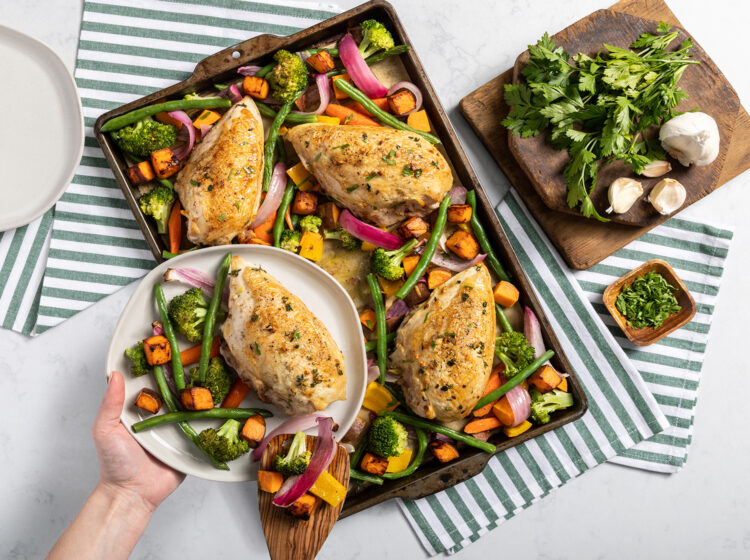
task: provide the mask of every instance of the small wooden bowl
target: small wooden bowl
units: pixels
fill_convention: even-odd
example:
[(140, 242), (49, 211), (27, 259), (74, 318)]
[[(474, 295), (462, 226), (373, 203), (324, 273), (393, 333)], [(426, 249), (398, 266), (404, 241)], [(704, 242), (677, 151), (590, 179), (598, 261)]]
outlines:
[[(603, 300), (607, 309), (629, 340), (636, 345), (646, 346), (654, 343), (690, 322), (696, 313), (696, 304), (691, 294), (672, 268), (665, 260), (655, 259), (646, 262), (609, 285), (603, 294)], [(615, 305), (616, 299), (623, 289), (631, 284), (636, 279), (651, 271), (655, 271), (666, 279), (668, 283), (677, 288), (675, 296), (682, 309), (681, 311), (668, 317), (659, 328), (648, 327), (639, 329), (628, 326), (626, 317), (617, 310)]]

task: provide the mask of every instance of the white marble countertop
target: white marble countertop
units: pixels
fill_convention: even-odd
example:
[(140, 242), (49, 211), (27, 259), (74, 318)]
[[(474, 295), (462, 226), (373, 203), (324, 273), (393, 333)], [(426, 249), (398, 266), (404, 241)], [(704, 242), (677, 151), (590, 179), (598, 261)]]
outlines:
[[(750, 230), (746, 215), (750, 202), (750, 175), (746, 174), (685, 211), (683, 215), (733, 227), (735, 232), (703, 372), (695, 435), (688, 463), (679, 474), (667, 476), (604, 464), (570, 483), (458, 554), (462, 558), (483, 557), (568, 559), (629, 558), (750, 558), (750, 479), (747, 475), (750, 441), (745, 430), (750, 379), (742, 351), (747, 333)], [(0, 470), (3, 486), (0, 514), (0, 557), (11, 559), (41, 558), (84, 501), (99, 473), (89, 429), (104, 388), (104, 355), (115, 322), (134, 288), (133, 284), (35, 340), (0, 329)], [(506, 189), (507, 181), (456, 109), (459, 99), (510, 66), (518, 53), (547, 30), (554, 32), (608, 3), (601, 0), (488, 1), (392, 0), (486, 189), (497, 199)], [(208, 557), (221, 542), (225, 557), (267, 557), (256, 509), (255, 485), (218, 484), (190, 478), (157, 511), (132, 557), (145, 559)], [(671, 0), (673, 10), (733, 83), (746, 105), (750, 102), (750, 78), (744, 41), (750, 14), (750, 2)], [(337, 523), (319, 558), (422, 558), (427, 556), (394, 503), (386, 503)], [(80, 21), (82, 0), (27, 0), (0, 2), (0, 22), (48, 42), (73, 68)], [(339, 0), (342, 9), (357, 5), (357, 0)]]

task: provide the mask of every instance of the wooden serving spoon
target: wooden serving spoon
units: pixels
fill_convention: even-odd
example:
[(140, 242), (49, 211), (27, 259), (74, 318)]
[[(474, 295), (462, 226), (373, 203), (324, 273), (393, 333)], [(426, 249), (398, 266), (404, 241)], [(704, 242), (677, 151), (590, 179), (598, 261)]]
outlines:
[[(260, 517), (271, 560), (313, 560), (327, 538), (343, 507), (344, 500), (335, 508), (318, 498), (309, 520), (298, 519), (288, 514), (284, 508), (276, 506), (272, 503), (274, 494), (259, 490), (258, 491)], [(348, 488), (350, 472), (349, 457), (344, 448), (337, 444), (336, 454), (327, 470), (343, 485)], [(294, 434), (283, 434), (272, 439), (263, 454), (260, 469), (265, 470), (272, 470), (272, 464), (276, 455), (285, 452), (283, 447), (285, 440), (294, 438)], [(307, 447), (314, 452), (317, 437), (307, 435), (306, 439)]]

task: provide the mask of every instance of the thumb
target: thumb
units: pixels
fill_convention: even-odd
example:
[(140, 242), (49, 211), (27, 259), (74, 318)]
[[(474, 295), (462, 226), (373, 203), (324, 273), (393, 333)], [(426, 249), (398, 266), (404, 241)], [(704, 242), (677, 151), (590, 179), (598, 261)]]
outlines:
[(108, 385), (104, 395), (95, 420), (93, 428), (94, 435), (105, 433), (120, 423), (120, 417), (123, 407), (125, 396), (125, 392), (124, 381), (121, 373), (117, 371), (113, 371), (110, 376)]

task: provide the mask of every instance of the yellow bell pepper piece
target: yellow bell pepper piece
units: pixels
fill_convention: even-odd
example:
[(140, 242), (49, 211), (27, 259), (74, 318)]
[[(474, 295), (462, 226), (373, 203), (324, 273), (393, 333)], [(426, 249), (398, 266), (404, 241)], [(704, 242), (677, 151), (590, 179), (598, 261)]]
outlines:
[(285, 126), (281, 126), (278, 133), (280, 135), (278, 136), (283, 136), (287, 134), (289, 129)]
[(286, 171), (289, 177), (290, 177), (296, 186), (300, 186), (300, 185), (311, 177), (310, 173), (304, 166), (301, 162), (300, 162), (295, 165)]
[(532, 424), (528, 421), (525, 421), (517, 426), (513, 427), (504, 427), (503, 430), (505, 434), (509, 437), (515, 437), (525, 432), (531, 428)]
[(300, 250), (299, 255), (313, 261), (320, 261), (322, 257), (323, 247), (323, 238), (321, 234), (315, 232), (305, 231), (302, 235), (300, 242)]
[(317, 122), (320, 123), (330, 124), (335, 125), (339, 125), (341, 120), (337, 117), (331, 117), (323, 115), (318, 115), (317, 118)]
[(361, 245), (361, 250), (369, 252), (373, 252), (377, 247), (377, 246), (368, 242), (364, 241), (363, 241)]
[(309, 491), (329, 504), (334, 507), (339, 505), (346, 495), (346, 488), (332, 475), (328, 471), (324, 471), (317, 479), (311, 487)]
[(202, 125), (211, 125), (218, 121), (221, 116), (217, 112), (205, 109), (207, 110), (203, 110), (193, 122), (193, 124), (197, 129)]
[(403, 279), (392, 281), (383, 278), (379, 276), (377, 278), (379, 282), (381, 289), (386, 297), (390, 297), (397, 293), (398, 291), (404, 283)]
[(376, 381), (372, 381), (367, 388), (363, 403), (364, 407), (373, 412), (377, 413), (383, 410), (393, 410), (400, 404), (390, 391)]
[(318, 182), (312, 177), (309, 179), (304, 181), (302, 184), (298, 185), (298, 189), (303, 192), (320, 192), (320, 186)]
[(386, 472), (399, 472), (405, 470), (409, 466), (411, 459), (413, 451), (408, 448), (399, 456), (388, 457), (388, 464)]

